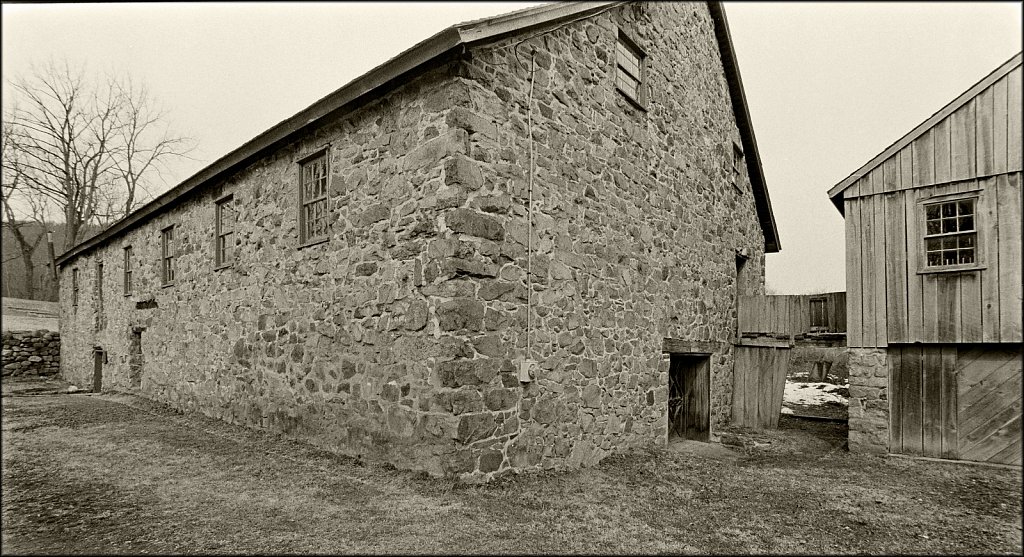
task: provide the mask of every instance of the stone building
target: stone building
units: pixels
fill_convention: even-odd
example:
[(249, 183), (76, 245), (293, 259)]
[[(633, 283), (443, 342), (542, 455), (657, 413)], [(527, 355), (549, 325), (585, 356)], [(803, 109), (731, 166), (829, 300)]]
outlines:
[(1022, 313), (1021, 173), (1022, 167), (1022, 55), (1018, 53), (830, 190), (829, 195), (846, 220), (847, 311), (850, 385), (849, 443), (851, 451), (868, 451), (1016, 465), (1021, 465)]
[(588, 465), (617, 450), (667, 441), (671, 360), (690, 356), (704, 370), (701, 418), (705, 436), (729, 420), (737, 295), (763, 292), (764, 255), (780, 247), (724, 13), (717, 3), (590, 2), (553, 4), (451, 27), (424, 41), (255, 138), (103, 232), (61, 255), (62, 373), (71, 381), (127, 391), (235, 423), (283, 433), (341, 453), (389, 461), (401, 467), (478, 478), (505, 471)]

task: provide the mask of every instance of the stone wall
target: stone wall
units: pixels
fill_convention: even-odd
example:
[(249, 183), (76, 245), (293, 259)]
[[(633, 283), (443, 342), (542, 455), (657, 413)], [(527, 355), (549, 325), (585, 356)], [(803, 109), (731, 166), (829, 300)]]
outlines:
[[(469, 49), (377, 99), (313, 128), (300, 138), (115, 240), (62, 266), (65, 279), (76, 266), (82, 283), (79, 307), (62, 304), (64, 374), (71, 381), (90, 381), (93, 346), (102, 346), (109, 356), (103, 383), (236, 423), (272, 429), (342, 453), (387, 460), (401, 467), (479, 478), (508, 470), (586, 466), (615, 451), (667, 440), (668, 362), (661, 345), (667, 337), (718, 347), (711, 358), (711, 432), (729, 419), (737, 280), (735, 249), (749, 248), (743, 294), (763, 291), (764, 245), (745, 168), (732, 176), (732, 145), (739, 139), (707, 4), (645, 3), (617, 8), (543, 33), (522, 44), (518, 56), (537, 48), (532, 105), (528, 72), (515, 58), (517, 37)], [(325, 148), (330, 158), (331, 235), (325, 243), (300, 247), (296, 231), (298, 160)], [(648, 53), (649, 104), (645, 112), (633, 106), (615, 89), (615, 42), (622, 26)], [(230, 194), (237, 212), (235, 261), (216, 270), (213, 258), (214, 201)], [(173, 224), (178, 255), (175, 285), (159, 284), (160, 229)], [(122, 297), (123, 246), (133, 246), (135, 292)], [(530, 137), (536, 151), (532, 242), (527, 236)], [(96, 320), (95, 262), (105, 262), (104, 319)], [(535, 382), (520, 385), (515, 370), (525, 358), (537, 362)], [(70, 279), (62, 281), (62, 300), (70, 300)]]
[(886, 349), (870, 348), (849, 348), (849, 362), (848, 366), (850, 390), (849, 413), (849, 447), (851, 452), (865, 452), (884, 453), (888, 452), (889, 432), (888, 369)]
[(2, 338), (3, 343), (2, 354), (3, 363), (2, 376), (37, 375), (53, 375), (59, 373), (60, 359), (60, 332), (46, 330), (37, 330), (33, 331), (3, 331)]

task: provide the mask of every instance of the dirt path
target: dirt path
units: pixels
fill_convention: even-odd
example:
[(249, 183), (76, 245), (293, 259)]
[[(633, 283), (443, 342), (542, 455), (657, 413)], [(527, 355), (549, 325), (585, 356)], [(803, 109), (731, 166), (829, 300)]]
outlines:
[(3, 553), (12, 553), (642, 553), (665, 552), (740, 553), (1021, 553), (1021, 471), (851, 455), (841, 449), (844, 432), (835, 424), (801, 424), (785, 417), (780, 431), (740, 437), (750, 441), (735, 459), (717, 459), (689, 451), (659, 450), (606, 459), (598, 467), (574, 473), (543, 473), (512, 477), (485, 486), (467, 486), (334, 456), (305, 445), (198, 416), (177, 414), (151, 402), (126, 395), (24, 395), (3, 397)]

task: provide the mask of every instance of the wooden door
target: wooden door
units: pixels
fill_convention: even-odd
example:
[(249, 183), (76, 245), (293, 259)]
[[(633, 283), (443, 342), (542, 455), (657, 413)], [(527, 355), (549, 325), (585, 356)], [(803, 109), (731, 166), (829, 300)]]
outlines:
[(100, 392), (102, 388), (102, 379), (103, 369), (104, 353), (102, 350), (96, 349), (94, 352), (94, 364), (93, 387), (93, 392)]
[(732, 425), (761, 429), (778, 427), (785, 387), (785, 382), (789, 367), (791, 350), (788, 346), (759, 346), (737, 345), (735, 351), (732, 414)]
[(1022, 403), (1022, 352), (1019, 345), (1015, 348), (1002, 345), (961, 346), (957, 353), (956, 370), (958, 380), (957, 391), (958, 439), (957, 447), (960, 459), (975, 461), (1018, 465), (1022, 464), (1021, 425)]
[(709, 438), (710, 408), (710, 375), (709, 355), (696, 355), (670, 354), (668, 411), (669, 415), (669, 438), (674, 437), (707, 442)]

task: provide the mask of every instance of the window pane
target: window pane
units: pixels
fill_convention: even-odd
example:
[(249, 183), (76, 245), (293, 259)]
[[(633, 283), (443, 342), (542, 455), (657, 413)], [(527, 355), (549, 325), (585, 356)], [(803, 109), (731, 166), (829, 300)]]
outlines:
[(926, 218), (930, 220), (934, 219), (938, 219), (940, 215), (939, 206), (937, 205), (930, 205), (926, 207)]
[(957, 232), (957, 223), (956, 219), (942, 219), (942, 232), (946, 233)]
[(974, 262), (974, 249), (963, 249), (959, 251), (959, 264), (968, 264)]
[(935, 234), (939, 234), (941, 231), (941, 222), (938, 220), (931, 220), (927, 222), (927, 230), (926, 234), (930, 235)]
[(942, 215), (943, 217), (947, 217), (956, 216), (956, 207), (955, 203), (946, 203), (941, 205)]
[(956, 237), (947, 237), (942, 240), (943, 244), (943, 250), (955, 250), (958, 246), (958, 242)]
[(959, 215), (974, 215), (973, 206), (973, 200), (964, 200), (959, 202)]
[(926, 251), (940, 251), (942, 248), (942, 239), (926, 239)]
[(939, 252), (930, 252), (927, 256), (927, 266), (937, 266), (941, 265), (941, 256)]
[(961, 216), (959, 219), (959, 230), (974, 230), (974, 223), (973, 216)]
[(975, 245), (975, 234), (965, 234), (959, 237), (959, 248), (973, 248)]

